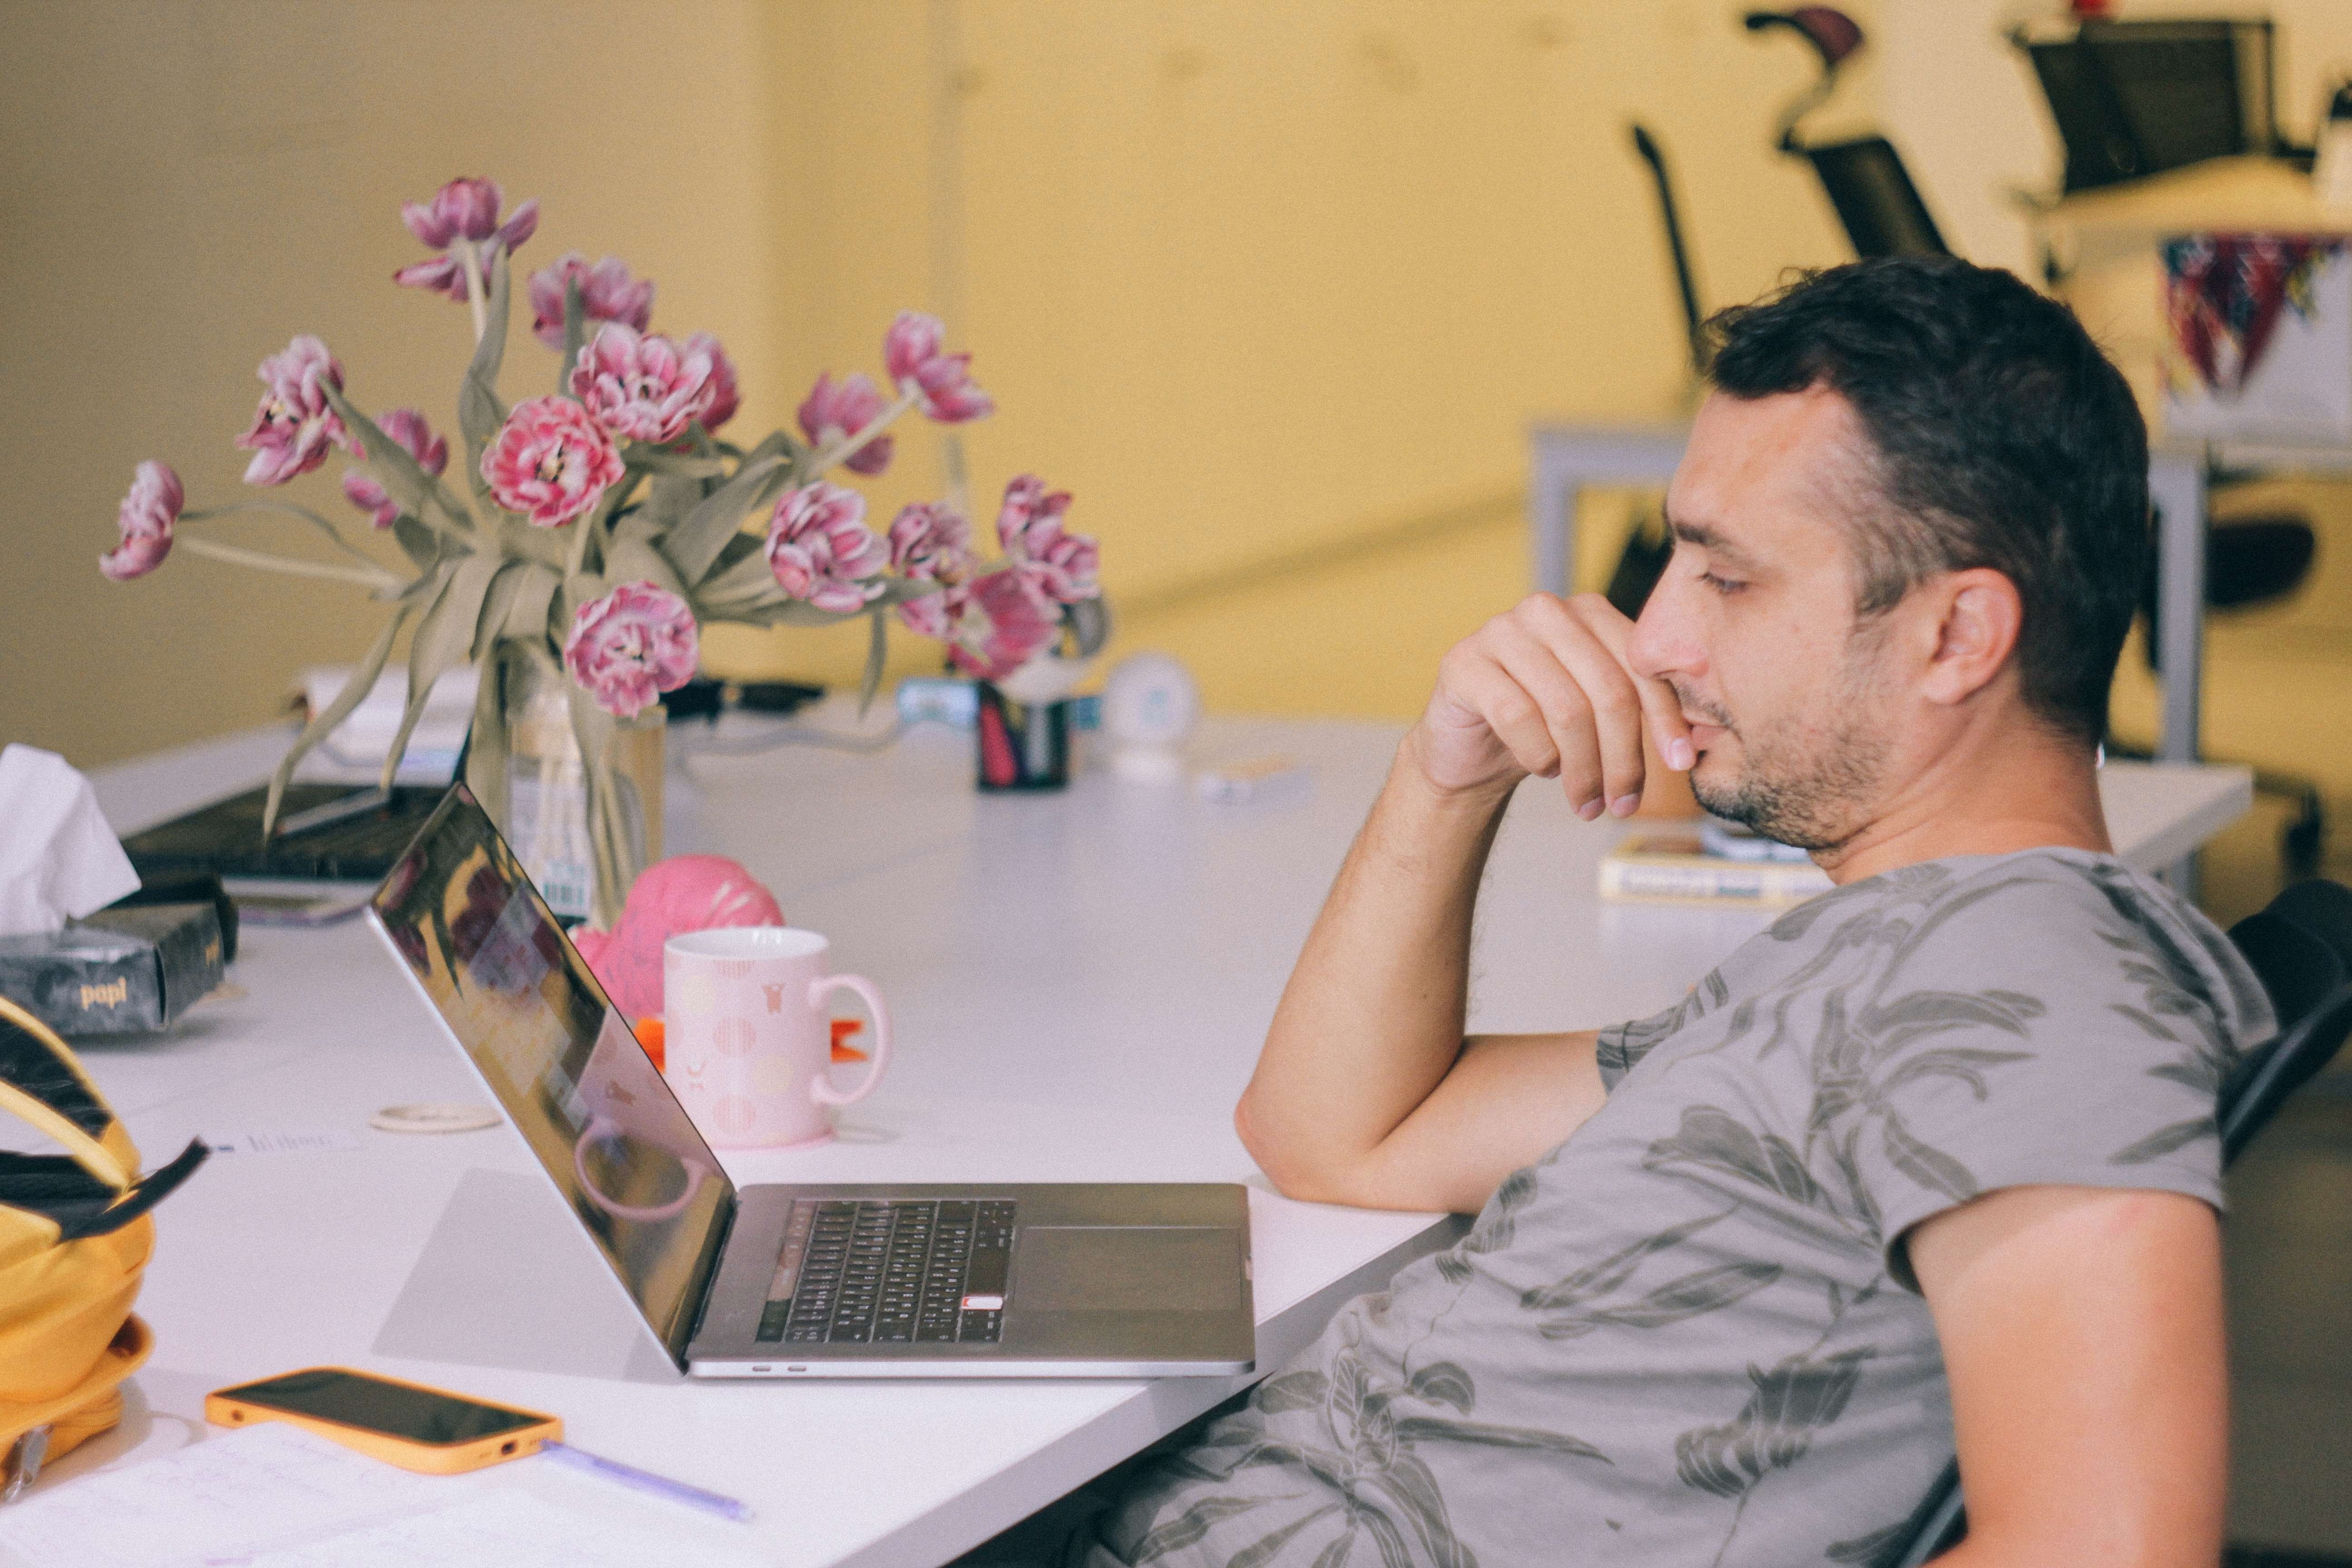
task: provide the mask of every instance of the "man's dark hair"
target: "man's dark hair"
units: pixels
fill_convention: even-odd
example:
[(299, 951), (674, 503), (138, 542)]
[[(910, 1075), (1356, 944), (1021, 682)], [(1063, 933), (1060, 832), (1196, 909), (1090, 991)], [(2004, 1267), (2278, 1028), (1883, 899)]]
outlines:
[(1725, 394), (1749, 399), (1825, 385), (1847, 400), (1874, 449), (1884, 510), (1856, 521), (1859, 614), (1889, 609), (1916, 583), (1938, 573), (1988, 566), (2014, 583), (2023, 607), (2016, 657), (2024, 700), (2060, 731), (2094, 742), (2105, 733), (2112, 674), (2151, 565), (2145, 426), (2126, 383), (2065, 306), (2038, 294), (2012, 274), (1940, 256), (1871, 259), (1811, 274), (1760, 302), (1722, 310), (1708, 321), (1710, 383)]

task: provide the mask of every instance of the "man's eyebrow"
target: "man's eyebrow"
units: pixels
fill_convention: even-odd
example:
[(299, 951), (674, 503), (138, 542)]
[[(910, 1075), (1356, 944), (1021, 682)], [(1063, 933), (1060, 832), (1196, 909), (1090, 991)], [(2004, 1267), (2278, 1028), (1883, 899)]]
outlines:
[(1668, 510), (1664, 514), (1668, 529), (1675, 538), (1707, 551), (1730, 564), (1747, 566), (1756, 565), (1754, 558), (1741, 547), (1707, 525), (1676, 518)]

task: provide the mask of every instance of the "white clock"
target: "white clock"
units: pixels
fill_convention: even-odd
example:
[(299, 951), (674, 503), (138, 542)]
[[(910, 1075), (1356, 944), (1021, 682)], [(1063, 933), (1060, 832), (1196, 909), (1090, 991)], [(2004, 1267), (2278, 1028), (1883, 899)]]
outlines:
[(1123, 659), (1110, 673), (1103, 692), (1101, 727), (1112, 748), (1111, 764), (1117, 775), (1139, 782), (1164, 783), (1181, 780), (1184, 772), (1182, 749), (1200, 714), (1199, 689), (1182, 663), (1166, 653), (1140, 652)]

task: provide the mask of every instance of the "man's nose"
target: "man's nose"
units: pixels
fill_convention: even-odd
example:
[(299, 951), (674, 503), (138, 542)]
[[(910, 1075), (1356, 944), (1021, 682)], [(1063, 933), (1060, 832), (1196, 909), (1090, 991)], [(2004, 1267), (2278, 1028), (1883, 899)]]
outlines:
[(1675, 675), (1697, 676), (1704, 660), (1685, 601), (1685, 594), (1671, 571), (1657, 582), (1643, 608), (1626, 642), (1626, 659), (1635, 674), (1646, 679), (1664, 679)]

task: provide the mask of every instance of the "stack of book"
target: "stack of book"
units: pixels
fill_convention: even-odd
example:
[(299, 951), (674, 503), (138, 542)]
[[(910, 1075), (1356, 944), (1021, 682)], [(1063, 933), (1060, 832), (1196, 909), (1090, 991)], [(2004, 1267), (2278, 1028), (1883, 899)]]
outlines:
[(1799, 904), (1832, 887), (1830, 878), (1801, 853), (1711, 821), (1668, 832), (1634, 832), (1601, 861), (1598, 889), (1604, 900), (1748, 906), (1780, 908)]

